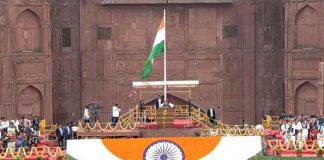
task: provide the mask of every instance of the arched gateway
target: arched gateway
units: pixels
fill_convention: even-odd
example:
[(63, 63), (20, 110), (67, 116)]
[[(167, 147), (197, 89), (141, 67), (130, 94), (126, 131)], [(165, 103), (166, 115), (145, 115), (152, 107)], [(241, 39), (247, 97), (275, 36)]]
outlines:
[(295, 105), (296, 107), (296, 115), (310, 115), (314, 113), (317, 113), (318, 99), (318, 91), (316, 87), (310, 83), (308, 81), (297, 88), (296, 93)]
[(17, 111), (19, 116), (24, 116), (30, 118), (32, 118), (32, 116), (41, 116), (42, 114), (42, 101), (43, 103), (42, 97), (40, 91), (36, 88), (32, 86), (28, 86), (21, 91), (18, 97), (18, 107)]

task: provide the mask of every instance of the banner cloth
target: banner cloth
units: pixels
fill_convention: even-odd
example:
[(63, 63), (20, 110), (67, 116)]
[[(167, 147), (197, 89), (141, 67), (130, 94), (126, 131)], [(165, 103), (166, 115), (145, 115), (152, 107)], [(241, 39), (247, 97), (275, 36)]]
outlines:
[(254, 156), (261, 151), (261, 136), (234, 136), (232, 137), (228, 136), (226, 137), (182, 137), (150, 138), (124, 139), (92, 139), (68, 140), (67, 145), (67, 159), (74, 160), (74, 159), (81, 160), (156, 160), (199, 160), (214, 160), (218, 159), (223, 160), (240, 160), (240, 159), (244, 160)]

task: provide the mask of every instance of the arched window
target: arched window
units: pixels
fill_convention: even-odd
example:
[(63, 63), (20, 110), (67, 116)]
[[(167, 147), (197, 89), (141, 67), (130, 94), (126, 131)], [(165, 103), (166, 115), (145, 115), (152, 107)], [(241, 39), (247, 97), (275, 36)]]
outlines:
[(16, 21), (15, 30), (15, 38), (16, 44), (15, 42), (16, 50), (19, 52), (40, 52), (41, 50), (42, 34), (41, 30), (41, 26), (39, 18), (32, 10), (28, 9), (27, 9), (20, 14), (19, 14)]
[(296, 15), (296, 44), (295, 48), (315, 48), (319, 47), (319, 34), (318, 34), (320, 30), (319, 26), (319, 16), (320, 18), (318, 11), (316, 10), (312, 7), (308, 5), (303, 8), (299, 10), (299, 11)]

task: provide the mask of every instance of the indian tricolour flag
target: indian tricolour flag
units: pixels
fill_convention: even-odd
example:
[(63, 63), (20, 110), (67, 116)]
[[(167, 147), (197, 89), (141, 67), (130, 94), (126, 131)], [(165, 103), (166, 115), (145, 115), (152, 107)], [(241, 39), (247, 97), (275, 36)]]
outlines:
[(142, 80), (145, 80), (150, 74), (152, 70), (153, 64), (154, 59), (162, 53), (164, 52), (165, 34), (165, 27), (164, 18), (162, 18), (160, 25), (155, 38), (154, 42), (153, 47), (147, 60), (146, 61), (142, 74)]

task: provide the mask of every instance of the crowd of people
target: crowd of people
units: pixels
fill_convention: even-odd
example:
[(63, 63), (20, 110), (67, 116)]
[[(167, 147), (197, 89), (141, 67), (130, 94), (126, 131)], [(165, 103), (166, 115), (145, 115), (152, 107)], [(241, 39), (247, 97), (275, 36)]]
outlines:
[[(17, 150), (22, 147), (28, 150), (32, 147), (37, 147), (39, 143), (41, 134), (40, 127), (40, 121), (36, 115), (32, 121), (22, 116), (19, 120), (15, 118), (11, 120), (9, 120), (3, 117), (0, 120), (0, 153), (7, 148), (11, 148), (13, 151)], [(55, 132), (57, 141), (58, 141), (58, 146), (62, 148), (66, 148), (66, 144), (67, 140), (72, 138), (72, 136), (76, 136), (75, 134), (78, 128), (75, 123), (71, 122), (66, 124), (66, 126), (58, 125)]]
[(287, 144), (289, 140), (290, 141), (296, 141), (300, 142), (305, 141), (317, 141), (318, 144), (320, 148), (324, 147), (324, 118), (313, 115), (309, 117), (304, 116), (302, 115), (298, 117), (291, 115), (286, 116), (283, 112), (279, 118), (280, 124), (280, 133), (283, 138)]
[(26, 119), (25, 117), (21, 117), (21, 119), (19, 120), (15, 118), (11, 120), (9, 120), (4, 117), (1, 118), (0, 123), (0, 140), (1, 138), (0, 145), (0, 152), (1, 152), (6, 148), (11, 148), (12, 150), (16, 150), (21, 147), (28, 149), (33, 146), (36, 147), (39, 142), (40, 131), (39, 130), (40, 125), (40, 121), (36, 115), (33, 120)]

